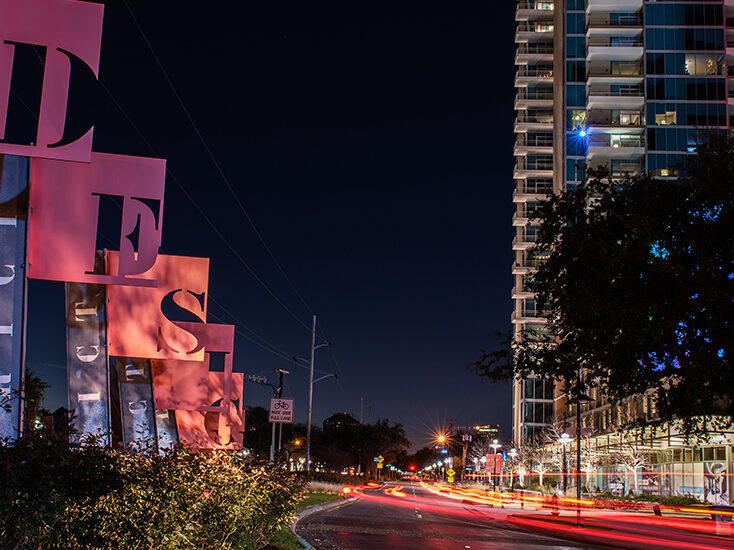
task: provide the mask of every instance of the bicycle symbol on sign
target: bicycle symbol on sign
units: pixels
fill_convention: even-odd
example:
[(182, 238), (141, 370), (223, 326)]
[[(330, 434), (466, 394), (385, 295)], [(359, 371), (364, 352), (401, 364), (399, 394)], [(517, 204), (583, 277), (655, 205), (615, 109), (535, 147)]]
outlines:
[(273, 404), (273, 408), (276, 410), (281, 410), (285, 411), (289, 410), (290, 406), (290, 404), (286, 401), (277, 401)]

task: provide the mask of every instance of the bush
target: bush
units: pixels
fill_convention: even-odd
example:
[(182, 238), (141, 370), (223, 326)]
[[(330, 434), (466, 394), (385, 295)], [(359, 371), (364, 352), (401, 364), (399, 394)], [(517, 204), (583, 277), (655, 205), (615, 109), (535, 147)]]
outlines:
[(75, 447), (64, 442), (32, 434), (15, 443), (0, 445), (0, 547), (23, 549), (84, 548), (239, 549), (245, 550), (261, 548), (273, 533), (290, 522), (303, 493), (303, 483), (281, 468), (269, 468), (222, 453), (195, 453), (179, 447), (167, 455), (148, 454), (132, 455), (93, 445)]

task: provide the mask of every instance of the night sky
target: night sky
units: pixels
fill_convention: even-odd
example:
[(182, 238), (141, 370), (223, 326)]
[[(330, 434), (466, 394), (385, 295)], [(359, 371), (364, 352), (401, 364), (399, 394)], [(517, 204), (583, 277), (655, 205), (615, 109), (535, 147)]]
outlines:
[[(169, 254), (211, 257), (210, 295), (209, 321), (236, 324), (235, 371), (270, 376), (275, 368), (289, 369), (284, 394), (296, 398), (296, 421), (305, 422), (308, 372), (246, 340), (249, 335), (283, 356), (309, 356), (311, 312), (318, 314), (321, 333), (333, 344), (335, 362), (327, 347), (316, 351), (316, 369), (340, 375), (315, 384), (314, 424), (340, 410), (358, 417), (363, 396), (365, 422), (387, 417), (404, 425), (415, 445), (427, 444), (430, 431), (452, 418), (455, 425), (500, 422), (504, 439), (510, 437), (510, 384), (493, 384), (470, 373), (465, 366), (493, 342), (489, 333), (510, 330), (513, 109), (514, 2), (451, 2), (435, 8), (425, 3), (325, 2), (279, 1), (229, 3), (192, 3), (127, 0), (146, 37), (142, 36), (124, 0), (106, 2), (100, 74), (103, 89), (83, 101), (95, 120), (94, 151), (167, 158), (168, 168), (162, 251)], [(47, 409), (65, 405), (65, 349), (63, 284), (32, 280), (29, 297), (28, 365), (54, 386), (47, 396)], [(145, 42), (147, 38), (228, 182), (223, 179)], [(271, 390), (248, 382), (245, 389), (245, 405), (267, 405)], [(303, 301), (284, 277), (237, 204), (238, 199)], [(182, 190), (182, 186), (223, 236), (223, 240)]]

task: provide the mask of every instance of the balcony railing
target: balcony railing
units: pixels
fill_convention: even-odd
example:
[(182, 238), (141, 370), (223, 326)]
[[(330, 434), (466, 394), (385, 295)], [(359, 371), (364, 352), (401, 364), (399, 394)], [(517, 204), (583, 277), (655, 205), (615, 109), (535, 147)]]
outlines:
[(644, 95), (642, 87), (636, 86), (627, 87), (619, 86), (621, 87), (616, 87), (605, 90), (589, 90), (588, 95), (593, 96), (625, 97), (636, 97)]
[(555, 27), (551, 24), (536, 22), (524, 22), (518, 25), (518, 32), (530, 32), (549, 33), (553, 33), (554, 28)]
[(624, 13), (617, 14), (611, 13), (609, 17), (597, 18), (590, 18), (588, 25), (589, 28), (593, 27), (608, 26), (614, 27), (623, 26), (642, 26), (642, 17), (638, 14), (622, 14)]
[(588, 44), (589, 47), (639, 47), (643, 46), (642, 40), (634, 37), (613, 37), (612, 39), (606, 40), (591, 40)]
[(553, 76), (553, 69), (548, 67), (539, 67), (529, 66), (527, 67), (523, 67), (518, 70), (518, 76), (523, 77), (529, 77), (552, 78)]
[(547, 185), (539, 185), (530, 183), (530, 180), (526, 180), (526, 182), (517, 186), (516, 189), (517, 192), (523, 194), (535, 194), (548, 195), (552, 193), (553, 191), (552, 183)]
[(553, 118), (552, 114), (542, 115), (537, 115), (533, 116), (531, 115), (521, 114), (517, 119), (517, 123), (540, 123), (544, 124), (553, 122)]
[(552, 161), (548, 162), (539, 161), (537, 162), (519, 162), (517, 167), (521, 170), (545, 170), (543, 171), (553, 170), (553, 165)]
[(518, 8), (519, 9), (533, 10), (552, 11), (554, 10), (554, 3), (552, 2), (540, 0), (536, 0), (534, 1), (523, 1), (519, 3)]
[(531, 43), (525, 44), (518, 48), (517, 53), (520, 54), (551, 54), (554, 52), (553, 43), (548, 43), (539, 42), (535, 43)]

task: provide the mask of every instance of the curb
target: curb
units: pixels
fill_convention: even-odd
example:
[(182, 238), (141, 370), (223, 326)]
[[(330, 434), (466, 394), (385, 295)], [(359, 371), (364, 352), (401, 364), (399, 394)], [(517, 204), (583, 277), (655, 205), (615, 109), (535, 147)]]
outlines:
[(309, 507), (299, 512), (290, 527), (290, 531), (297, 537), (297, 541), (299, 545), (306, 550), (313, 550), (313, 546), (296, 533), (296, 526), (299, 521), (306, 517), (315, 513), (346, 505), (358, 500), (355, 496), (350, 498), (342, 500)]

